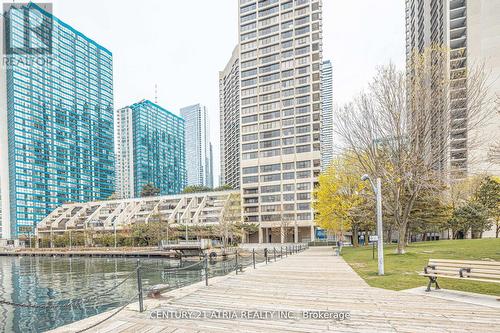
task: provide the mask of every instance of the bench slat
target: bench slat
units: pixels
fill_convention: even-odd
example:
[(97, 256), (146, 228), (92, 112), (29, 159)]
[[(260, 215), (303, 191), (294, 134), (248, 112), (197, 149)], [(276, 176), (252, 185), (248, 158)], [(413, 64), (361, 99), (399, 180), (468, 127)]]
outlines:
[(500, 262), (496, 261), (484, 261), (464, 260), (442, 259), (431, 259), (433, 258), (429, 259), (429, 262), (442, 263), (447, 263), (454, 264), (452, 263), (469, 264), (483, 265), (494, 266), (499, 266), (500, 268)]
[(422, 273), (418, 275), (429, 277), (438, 277), (455, 279), (464, 280), (477, 281), (481, 282), (485, 282), (500, 283), (500, 280), (492, 280), (477, 278), (470, 278), (464, 277), (462, 278), (458, 276), (450, 276), (434, 274), (428, 274)]

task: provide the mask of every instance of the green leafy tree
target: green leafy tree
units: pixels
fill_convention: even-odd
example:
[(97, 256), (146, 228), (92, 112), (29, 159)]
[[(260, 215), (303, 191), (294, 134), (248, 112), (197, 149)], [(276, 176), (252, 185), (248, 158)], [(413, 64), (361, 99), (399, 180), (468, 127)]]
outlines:
[(495, 230), (496, 238), (500, 237), (499, 236), (500, 230), (500, 178), (495, 177), (487, 176), (482, 181), (478, 189), (475, 194), (475, 200), (479, 203), (484, 206), (488, 213), (488, 217), (495, 223)]
[(194, 193), (205, 192), (209, 192), (213, 190), (212, 188), (206, 186), (196, 185), (191, 185), (184, 188), (183, 193)]
[(453, 238), (458, 238), (460, 231), (465, 236), (470, 230), (472, 238), (480, 238), (483, 232), (490, 229), (493, 223), (488, 218), (488, 210), (481, 204), (475, 201), (471, 201), (466, 204), (454, 210), (448, 225), (452, 230), (453, 234)]
[(215, 188), (214, 191), (225, 191), (234, 189), (231, 185), (227, 184), (224, 184), (220, 186)]
[(151, 183), (148, 183), (144, 185), (141, 191), (141, 197), (147, 197), (158, 196), (160, 192), (160, 189), (156, 187)]

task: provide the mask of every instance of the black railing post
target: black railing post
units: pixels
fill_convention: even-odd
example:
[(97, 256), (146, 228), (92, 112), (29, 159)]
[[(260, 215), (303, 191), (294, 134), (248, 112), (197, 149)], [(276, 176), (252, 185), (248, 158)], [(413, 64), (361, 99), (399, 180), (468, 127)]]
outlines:
[(289, 256), (288, 255), (288, 246), (285, 246), (285, 257)]
[(143, 296), (142, 283), (141, 272), (140, 259), (137, 259), (137, 282), (138, 288), (139, 306), (139, 311), (142, 312), (144, 311), (143, 306)]
[(283, 248), (281, 245), (280, 250), (280, 259), (284, 258), (283, 257)]
[(236, 251), (235, 262), (236, 260), (236, 266), (235, 271), (236, 269), (236, 274), (238, 274), (238, 251)]
[(256, 268), (255, 257), (255, 249), (253, 249), (252, 252), (253, 266), (254, 270)]
[(205, 272), (205, 285), (208, 286), (208, 253), (206, 253), (205, 256), (205, 266), (204, 264)]
[(264, 250), (264, 253), (266, 264), (268, 263), (268, 250), (266, 247)]
[(276, 250), (277, 249), (273, 248), (274, 256), (274, 260), (276, 263)]

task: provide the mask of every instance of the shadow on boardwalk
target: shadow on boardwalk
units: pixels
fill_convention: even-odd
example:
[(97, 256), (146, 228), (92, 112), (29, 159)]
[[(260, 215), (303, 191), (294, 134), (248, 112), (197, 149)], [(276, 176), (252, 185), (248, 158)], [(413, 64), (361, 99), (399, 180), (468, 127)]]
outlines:
[[(258, 265), (257, 269), (247, 268), (243, 274), (212, 278), (208, 287), (200, 283), (166, 293), (163, 299), (146, 301), (146, 311), (142, 313), (137, 312), (137, 304), (132, 304), (114, 317), (88, 332), (275, 332), (320, 332), (324, 331), (349, 332), (500, 332), (500, 311), (493, 308), (418, 295), (369, 287), (340, 257), (333, 256), (332, 247), (316, 247), (274, 263)], [(151, 319), (151, 312), (159, 309), (172, 310), (187, 310), (194, 309), (210, 311), (215, 310), (240, 311), (292, 311), (298, 313), (304, 310), (350, 311), (350, 319), (341, 321), (331, 320), (316, 320), (300, 318), (275, 320), (223, 319)], [(74, 332), (89, 326), (107, 316), (109, 312), (56, 329), (52, 332)]]

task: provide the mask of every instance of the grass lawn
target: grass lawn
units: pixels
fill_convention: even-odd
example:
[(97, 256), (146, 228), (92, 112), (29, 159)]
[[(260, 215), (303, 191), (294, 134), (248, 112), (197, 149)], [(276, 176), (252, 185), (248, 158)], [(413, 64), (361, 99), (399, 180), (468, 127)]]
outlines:
[[(385, 271), (385, 276), (377, 276), (377, 256), (375, 248), (375, 259), (372, 259), (372, 246), (367, 246), (357, 248), (347, 247), (342, 248), (342, 256), (348, 263), (370, 286), (394, 290), (402, 290), (427, 285), (428, 278), (418, 275), (426, 264), (429, 258), (438, 259), (481, 260), (491, 260), (500, 261), (500, 239), (446, 240), (414, 243), (407, 247), (407, 253), (400, 255), (395, 254), (396, 245), (384, 245)], [(438, 278), (440, 288), (487, 294), (500, 296), (500, 283), (467, 282), (454, 279)]]

